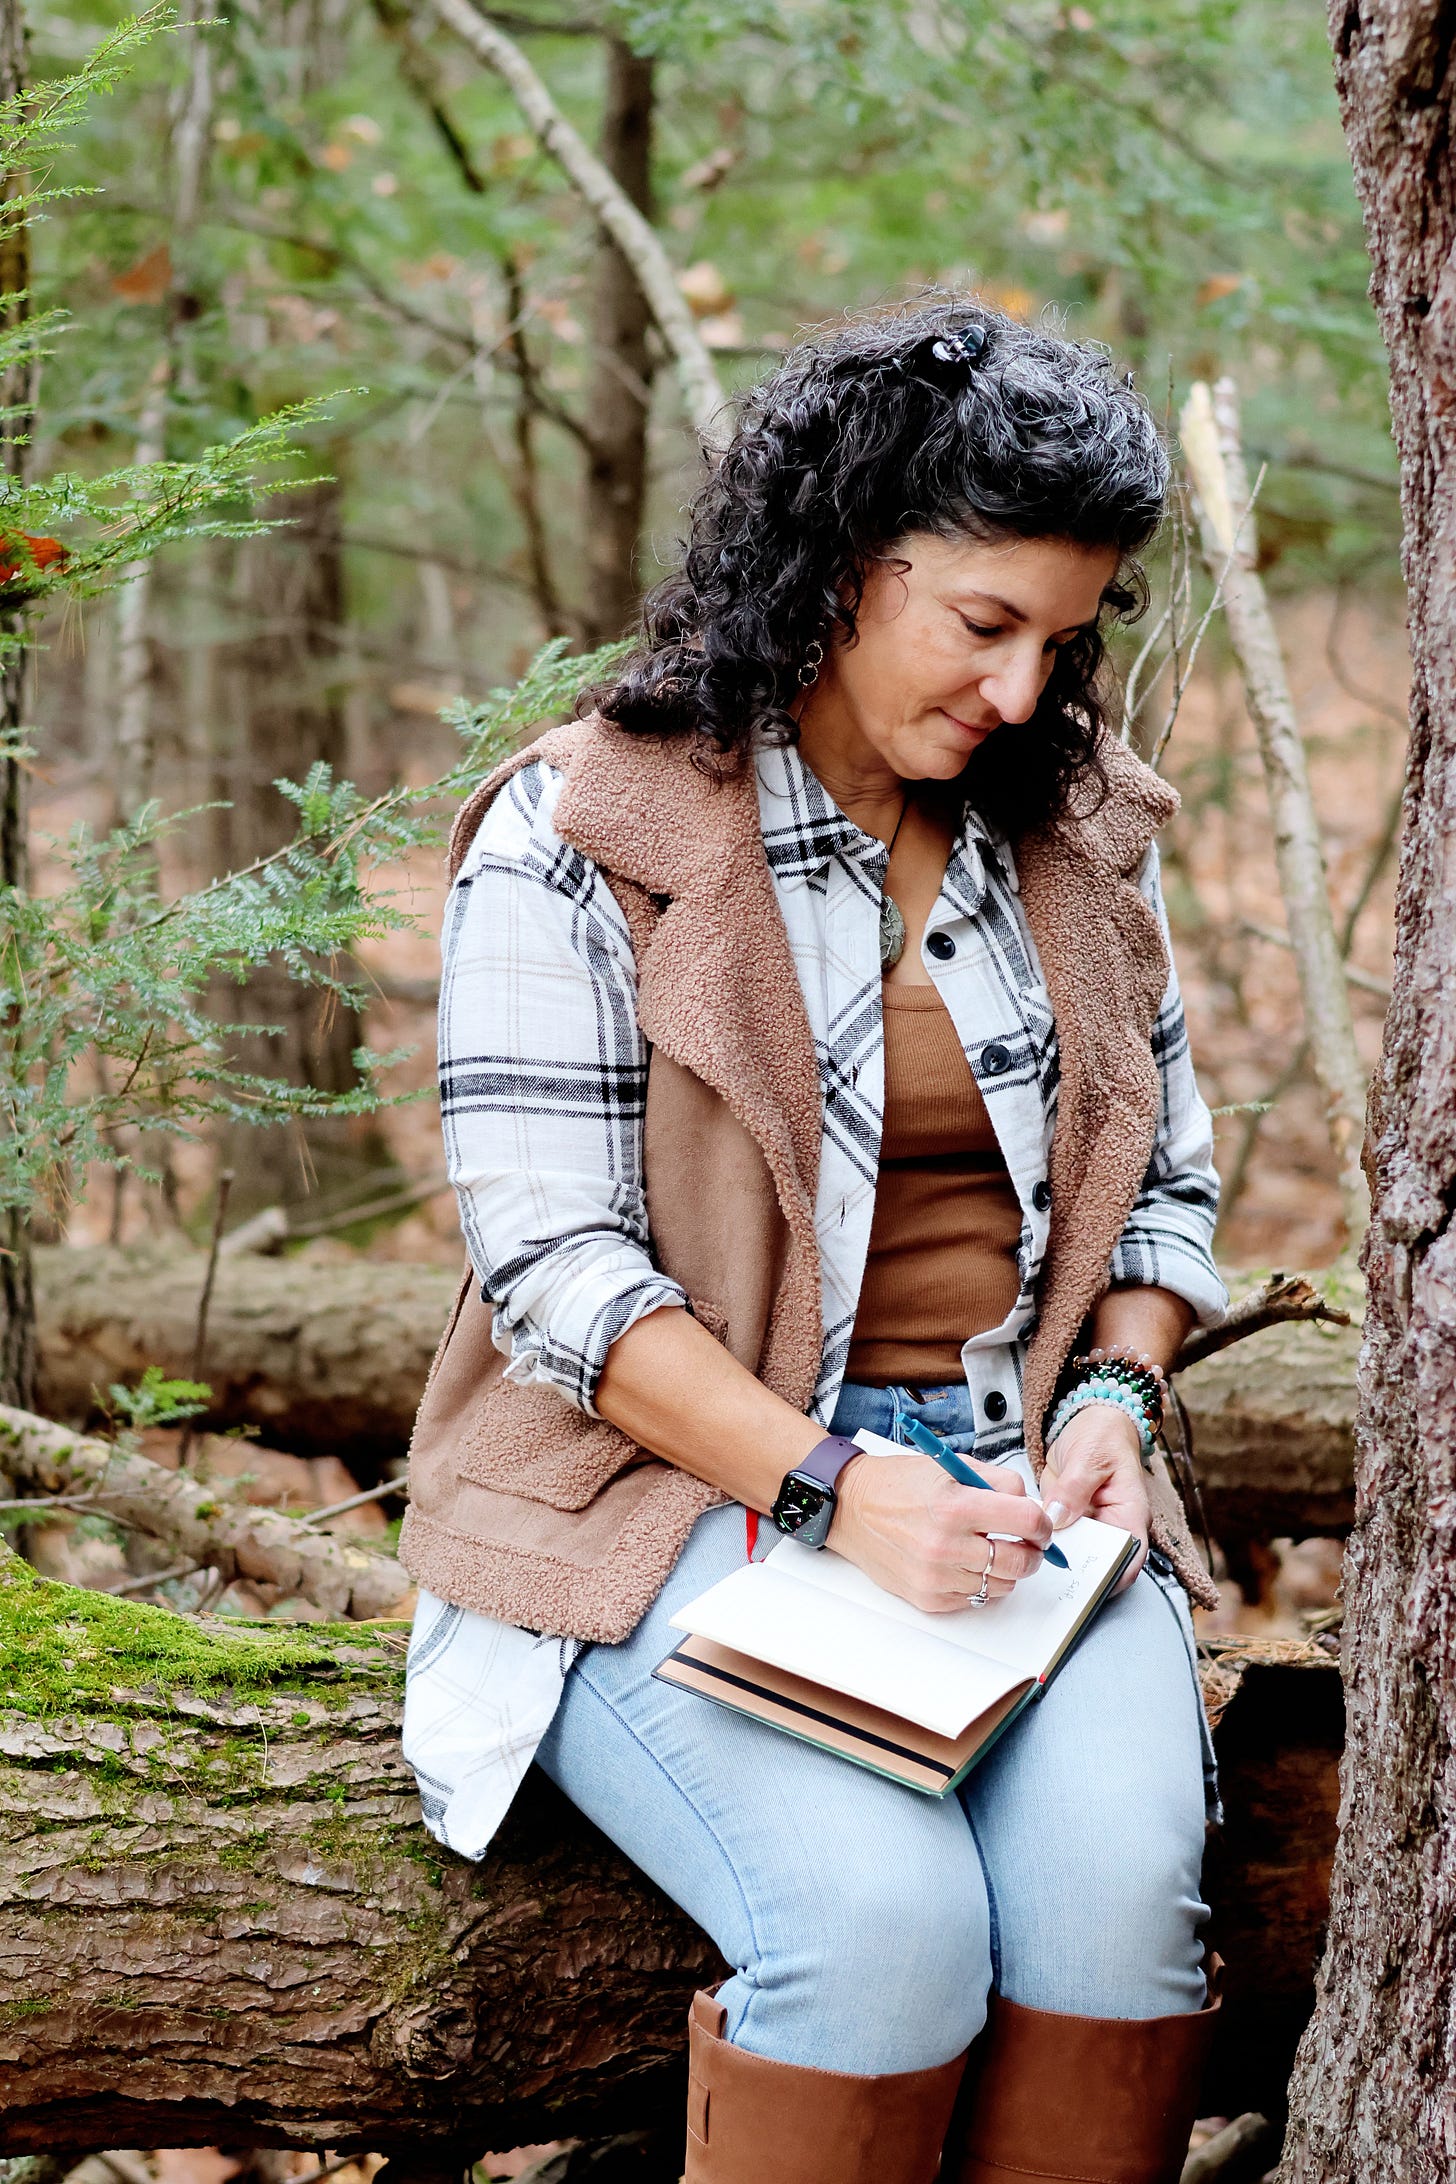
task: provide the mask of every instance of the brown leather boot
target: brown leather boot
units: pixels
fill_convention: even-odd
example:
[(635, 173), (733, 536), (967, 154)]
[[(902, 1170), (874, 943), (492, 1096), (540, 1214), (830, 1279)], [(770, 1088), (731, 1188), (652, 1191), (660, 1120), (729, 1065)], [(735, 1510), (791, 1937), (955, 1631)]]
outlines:
[(1203, 2071), (1217, 2016), (1217, 1959), (1210, 1971), (1210, 1998), (1201, 2012), (1147, 2020), (1092, 2019), (1039, 2011), (994, 1997), (987, 2028), (973, 2054), (963, 2110), (955, 2135), (960, 2165), (950, 2160), (945, 2176), (956, 2184), (1035, 2184), (1035, 2180), (1056, 2179), (1058, 2184), (1177, 2184), (1187, 2152)]
[(939, 2173), (942, 2147), (965, 2062), (964, 2054), (941, 2067), (917, 2072), (862, 2077), (783, 2064), (737, 2049), (722, 2039), (726, 2014), (710, 1992), (699, 1992), (690, 2011), (690, 2067), (685, 2184), (932, 2184)]

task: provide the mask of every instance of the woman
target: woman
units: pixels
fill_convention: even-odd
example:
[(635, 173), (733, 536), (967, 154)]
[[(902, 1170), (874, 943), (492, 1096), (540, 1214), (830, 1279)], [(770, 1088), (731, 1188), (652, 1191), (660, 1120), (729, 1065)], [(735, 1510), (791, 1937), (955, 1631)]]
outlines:
[[(530, 1757), (710, 1933), (735, 1973), (692, 2009), (687, 2176), (696, 2184), (1062, 2177), (1149, 2184), (1178, 2174), (1212, 2015), (1198, 1941), (1206, 1752), (1185, 1597), (1208, 1589), (1153, 1443), (1165, 1371), (1190, 1325), (1226, 1303), (1209, 1248), (1218, 1191), (1167, 950), (1152, 837), (1177, 800), (1105, 731), (1098, 691), (1104, 621), (1131, 613), (1168, 470), (1152, 418), (1099, 353), (955, 301), (932, 301), (805, 345), (743, 403), (734, 441), (696, 501), (685, 567), (649, 600), (640, 648), (591, 715), (520, 753), (478, 790), (456, 827), (441, 1006), (441, 1108), (471, 1266), (419, 1416), (402, 1555), (422, 1586), (405, 1733), (429, 1825), (465, 1855), (480, 1856)], [(889, 1590), (933, 1613), (1003, 1597), (1038, 1565), (1055, 1529), (1090, 1511), (1139, 1535), (1138, 1566), (1040, 1701), (949, 1799), (928, 1799), (652, 1679), (677, 1608), (744, 1559), (745, 1509), (849, 1558)], [(919, 1454), (865, 1455), (846, 1438), (865, 1425), (901, 1443), (915, 1417), (975, 1456), (996, 1491), (972, 1493)]]

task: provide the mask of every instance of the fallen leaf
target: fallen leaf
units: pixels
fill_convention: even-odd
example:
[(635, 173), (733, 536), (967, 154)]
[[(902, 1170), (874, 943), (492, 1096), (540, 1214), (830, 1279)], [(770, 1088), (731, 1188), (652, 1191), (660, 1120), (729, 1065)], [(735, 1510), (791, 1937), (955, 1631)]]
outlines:
[(155, 247), (126, 271), (114, 277), (110, 285), (114, 293), (128, 303), (157, 303), (164, 299), (171, 287), (173, 272), (169, 249), (165, 242)]

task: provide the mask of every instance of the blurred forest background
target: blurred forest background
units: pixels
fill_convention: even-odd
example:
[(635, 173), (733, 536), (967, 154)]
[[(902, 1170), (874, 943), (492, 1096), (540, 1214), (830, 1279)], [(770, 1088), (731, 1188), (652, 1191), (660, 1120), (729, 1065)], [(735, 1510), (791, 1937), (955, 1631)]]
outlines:
[[(264, 512), (289, 522), (266, 537), (176, 547), (111, 597), (57, 611), (44, 629), (30, 708), (44, 735), (31, 812), (37, 835), (108, 819), (154, 793), (168, 805), (226, 802), (176, 841), (190, 881), (243, 864), (291, 832), (294, 813), (271, 784), (321, 758), (366, 788), (436, 775), (453, 755), (440, 708), (514, 679), (549, 636), (586, 648), (622, 634), (640, 590), (672, 557), (699, 458), (636, 286), (503, 90), (429, 12), (400, 0), (231, 0), (225, 21), (157, 38), (77, 131), (63, 180), (92, 189), (33, 226), (36, 298), (72, 315), (43, 370), (35, 473), (189, 456), (282, 404), (333, 394), (327, 421), (306, 434), (300, 489)], [(1367, 1061), (1377, 1046), (1388, 951), (1391, 853), (1405, 731), (1397, 482), (1363, 245), (1319, 13), (1289, 0), (1100, 0), (1098, 6), (657, 1), (580, 15), (541, 7), (500, 18), (659, 230), (727, 385), (748, 382), (808, 326), (940, 282), (1110, 344), (1172, 429), (1191, 380), (1231, 373), (1241, 386), (1250, 470), (1267, 463), (1256, 526), (1311, 760), (1338, 921), (1351, 927), (1352, 996)], [(1332, 1155), (1301, 1047), (1257, 754), (1220, 623), (1213, 623), (1163, 762), (1185, 801), (1166, 848), (1171, 906), (1201, 1082), (1219, 1117), (1223, 1255), (1232, 1265), (1327, 1263), (1341, 1242)], [(425, 1102), (352, 1123), (226, 1132), (226, 1144), (175, 1151), (175, 1191), (95, 1177), (66, 1218), (71, 1241), (123, 1238), (178, 1218), (203, 1237), (220, 1156), (236, 1172), (229, 1221), (281, 1204), (295, 1233), (412, 1257), (454, 1254), (454, 1204), (439, 1184), (433, 1112)], [(429, 1083), (439, 860), (422, 854), (408, 876), (419, 928), (369, 952), (365, 1040), (416, 1054), (386, 1080), (394, 1091)], [(243, 1007), (293, 1035), (254, 1043), (253, 1065), (343, 1084), (359, 1025), (261, 975)], [(88, 0), (29, 8), (34, 75), (72, 70), (124, 11)]]

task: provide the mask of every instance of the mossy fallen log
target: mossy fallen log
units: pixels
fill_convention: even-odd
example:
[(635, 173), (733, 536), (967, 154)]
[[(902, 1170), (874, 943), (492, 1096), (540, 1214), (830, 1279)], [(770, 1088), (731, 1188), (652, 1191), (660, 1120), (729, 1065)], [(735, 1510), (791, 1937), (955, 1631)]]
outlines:
[(41, 1581), (12, 1556), (0, 1561), (0, 2152), (217, 2143), (384, 2149), (469, 2142), (473, 2152), (636, 2119), (651, 2102), (674, 2100), (686, 1996), (717, 1964), (709, 1943), (549, 1791), (533, 1780), (488, 1865), (476, 1868), (439, 1849), (426, 1834), (397, 1741), (406, 1633), (401, 1625), (274, 1627), (201, 1623)]
[[(245, 1626), (199, 1622), (48, 1583), (6, 1555), (0, 1558), (0, 2153), (217, 2142), (477, 2156), (484, 2148), (647, 2125), (680, 2108), (684, 2013), (692, 1989), (722, 1971), (709, 1942), (538, 1777), (528, 1782), (489, 1861), (476, 1868), (440, 1850), (424, 1832), (397, 1740), (405, 1639), (401, 1625)], [(1333, 1835), (1338, 1673), (1319, 1646), (1223, 1645), (1209, 1675), (1234, 1806), (1217, 1888), (1221, 1944), (1233, 1967), (1218, 2102), (1235, 2110), (1285, 2070), (1312, 1991), (1318, 1913)]]
[[(216, 1428), (255, 1426), (270, 1444), (305, 1454), (335, 1452), (363, 1472), (405, 1449), (422, 1385), (457, 1284), (453, 1271), (368, 1262), (332, 1264), (239, 1257), (221, 1262), (210, 1311), (207, 1367), (216, 1402), (207, 1423)], [(1214, 1537), (1237, 1548), (1244, 1540), (1343, 1534), (1352, 1522), (1356, 1328), (1283, 1325), (1252, 1335), (1178, 1376), (1193, 1423), (1197, 1462)], [(150, 1362), (182, 1375), (189, 1371), (203, 1263), (200, 1255), (150, 1247), (135, 1252), (44, 1250), (37, 1254), (41, 1360), (41, 1409), (80, 1428), (94, 1417), (95, 1392), (114, 1380), (136, 1379)]]

